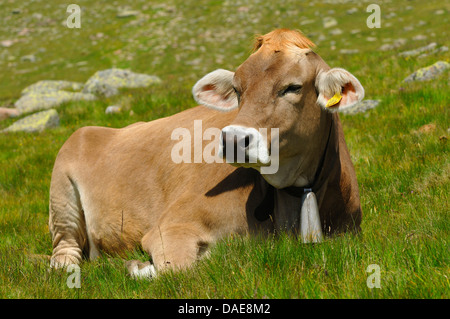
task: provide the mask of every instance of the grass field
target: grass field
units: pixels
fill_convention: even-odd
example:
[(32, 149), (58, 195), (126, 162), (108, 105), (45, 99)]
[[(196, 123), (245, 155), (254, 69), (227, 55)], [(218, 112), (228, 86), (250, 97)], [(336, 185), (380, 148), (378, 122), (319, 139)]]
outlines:
[[(369, 29), (366, 24), (368, 2), (332, 1), (227, 1), (205, 0), (135, 1), (127, 6), (124, 1), (74, 1), (82, 7), (81, 29), (70, 29), (65, 26), (67, 4), (72, 2), (11, 0), (0, 3), (0, 40), (15, 40), (10, 47), (0, 47), (0, 106), (11, 107), (26, 86), (44, 79), (86, 81), (94, 72), (114, 66), (159, 76), (164, 83), (147, 89), (123, 91), (120, 95), (91, 102), (68, 102), (58, 108), (61, 124), (58, 128), (34, 134), (20, 133), (0, 135), (0, 298), (450, 298), (449, 237), (450, 230), (449, 91), (448, 72), (429, 82), (402, 83), (403, 79), (417, 69), (440, 61), (449, 61), (450, 51), (435, 53), (423, 58), (402, 58), (397, 53), (433, 43), (449, 46), (449, 5), (442, 1), (375, 1), (381, 8), (381, 28)], [(77, 128), (89, 125), (120, 127), (139, 121), (148, 121), (195, 106), (190, 89), (199, 78), (218, 67), (233, 70), (249, 56), (254, 35), (266, 33), (277, 27), (300, 29), (317, 44), (316, 50), (330, 66), (346, 68), (358, 78), (366, 89), (366, 99), (378, 99), (382, 101), (378, 107), (362, 114), (340, 116), (358, 178), (363, 212), (362, 235), (346, 234), (327, 239), (319, 245), (303, 245), (295, 238), (285, 235), (270, 239), (231, 237), (219, 242), (208, 259), (201, 260), (189, 271), (162, 275), (151, 281), (137, 281), (128, 277), (122, 260), (114, 256), (105, 256), (94, 262), (84, 262), (81, 266), (81, 288), (68, 289), (67, 280), (70, 274), (64, 271), (48, 271), (48, 262), (31, 257), (35, 254), (51, 255), (51, 241), (48, 229), (48, 193), (52, 167), (59, 148)], [(379, 265), (381, 288), (368, 288), (369, 265)], [(379, 50), (380, 45), (392, 43), (401, 38), (408, 40), (402, 46), (388, 51)], [(115, 17), (122, 7), (140, 11), (137, 16), (122, 18)], [(122, 105), (125, 111), (120, 114), (108, 115), (103, 112), (108, 105)], [(335, 17), (339, 24), (331, 28), (323, 28), (323, 17)], [(129, 252), (129, 258), (147, 260), (145, 252)], [(0, 130), (12, 124), (16, 119), (0, 121)], [(357, 53), (343, 54), (340, 49), (358, 49)], [(20, 57), (34, 55), (34, 63)], [(340, 34), (329, 34), (336, 28), (342, 30)]]

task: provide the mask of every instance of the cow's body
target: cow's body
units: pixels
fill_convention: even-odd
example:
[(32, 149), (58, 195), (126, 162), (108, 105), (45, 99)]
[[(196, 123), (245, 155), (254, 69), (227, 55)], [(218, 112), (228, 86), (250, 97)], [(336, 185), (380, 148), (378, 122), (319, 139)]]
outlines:
[[(359, 230), (361, 214), (356, 177), (344, 139), (338, 115), (325, 110), (317, 111), (320, 134), (319, 142), (311, 148), (312, 172), (301, 172), (305, 182), (301, 185), (270, 185), (271, 180), (262, 175), (255, 168), (234, 167), (225, 163), (175, 163), (171, 157), (171, 151), (176, 142), (170, 138), (176, 128), (187, 128), (194, 138), (194, 120), (201, 120), (203, 131), (209, 128), (224, 129), (243, 113), (239, 108), (226, 113), (199, 106), (172, 116), (146, 123), (137, 123), (121, 129), (90, 127), (83, 128), (74, 133), (60, 150), (54, 166), (50, 191), (50, 230), (53, 240), (52, 265), (57, 266), (80, 262), (84, 254), (94, 259), (100, 252), (119, 253), (140, 244), (150, 255), (157, 268), (186, 268), (212, 244), (220, 238), (233, 233), (272, 232), (279, 229), (298, 230), (301, 198), (285, 187), (313, 187), (318, 200), (322, 228), (325, 233), (332, 233), (336, 231)], [(266, 216), (262, 219), (259, 211), (265, 209)], [(268, 193), (270, 197), (273, 206), (267, 204)], [(202, 148), (210, 142), (203, 141)], [(280, 149), (284, 142), (282, 135)]]
[[(54, 238), (53, 258), (73, 256), (73, 262), (81, 261), (82, 251), (94, 259), (100, 251), (116, 253), (140, 244), (144, 235), (151, 237), (165, 249), (169, 249), (172, 236), (180, 238), (176, 248), (183, 254), (182, 244), (192, 236), (199, 251), (191, 252), (193, 257), (207, 245), (226, 234), (245, 232), (255, 226), (267, 227), (266, 223), (258, 223), (251, 213), (254, 205), (246, 202), (256, 183), (259, 194), (253, 194), (255, 204), (263, 196), (264, 181), (257, 171), (218, 163), (189, 163), (175, 164), (171, 158), (171, 149), (176, 142), (171, 140), (171, 132), (178, 127), (189, 128), (194, 137), (193, 126), (194, 120), (202, 119), (204, 127), (222, 127), (232, 120), (234, 111), (224, 117), (222, 113), (200, 106), (169, 117), (146, 123), (138, 123), (122, 129), (114, 129), (99, 127), (86, 127), (75, 132), (60, 150), (53, 171), (50, 195), (50, 229)], [(153, 259), (158, 259), (152, 249)], [(174, 234), (166, 235), (166, 231)]]

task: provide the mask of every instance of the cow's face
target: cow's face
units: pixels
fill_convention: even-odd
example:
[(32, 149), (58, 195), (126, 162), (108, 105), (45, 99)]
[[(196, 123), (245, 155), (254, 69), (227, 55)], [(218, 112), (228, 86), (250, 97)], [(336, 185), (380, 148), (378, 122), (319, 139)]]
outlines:
[[(275, 159), (280, 169), (274, 176), (265, 176), (267, 181), (278, 188), (292, 185), (303, 186), (309, 183), (315, 170), (313, 161), (322, 153), (328, 132), (326, 128), (326, 113), (349, 107), (363, 98), (365, 92), (358, 80), (345, 69), (330, 69), (324, 61), (308, 47), (313, 44), (296, 31), (276, 30), (267, 35), (259, 38), (256, 46), (257, 50), (234, 73), (226, 70), (217, 70), (208, 74), (196, 83), (193, 89), (194, 98), (201, 104), (224, 112), (238, 108), (238, 114), (234, 121), (223, 129), (220, 150), (222, 156), (237, 166), (253, 167), (261, 171), (262, 167), (270, 166)], [(278, 147), (278, 157), (274, 159), (274, 147)], [(294, 37), (292, 44), (286, 40), (290, 34)], [(304, 44), (298, 44), (301, 39)]]

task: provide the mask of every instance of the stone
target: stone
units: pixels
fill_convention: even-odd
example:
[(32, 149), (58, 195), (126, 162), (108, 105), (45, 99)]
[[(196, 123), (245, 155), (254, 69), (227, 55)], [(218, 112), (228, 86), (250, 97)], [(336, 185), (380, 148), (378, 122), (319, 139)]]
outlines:
[(340, 111), (340, 113), (353, 115), (358, 113), (362, 113), (374, 108), (378, 106), (381, 101), (379, 100), (363, 100), (353, 106), (342, 111)]
[(36, 62), (36, 56), (32, 54), (28, 55), (22, 56), (20, 60), (23, 62), (29, 62), (33, 63)]
[(403, 82), (424, 81), (428, 81), (436, 78), (446, 70), (450, 67), (450, 63), (443, 61), (438, 61), (432, 65), (422, 68), (419, 69), (411, 74), (403, 80)]
[(433, 43), (431, 43), (426, 46), (422, 47), (412, 50), (406, 51), (399, 53), (399, 56), (404, 57), (409, 57), (416, 56), (423, 52), (431, 51), (435, 49), (437, 45), (434, 41)]
[(336, 26), (338, 24), (336, 19), (332, 17), (326, 17), (324, 18), (323, 19), (323, 26), (324, 28), (328, 28)]
[(76, 92), (69, 92), (61, 90), (57, 91), (52, 91), (44, 93), (36, 92), (31, 92), (26, 94), (19, 98), (15, 103), (15, 107), (22, 113), (27, 113), (34, 112), (39, 110), (52, 108), (60, 105), (65, 102), (83, 100), (88, 100), (86, 101), (94, 100), (97, 98), (95, 95)]
[(310, 24), (315, 22), (315, 20), (311, 19), (304, 19), (306, 20), (302, 20), (300, 23), (300, 25), (305, 25)]
[(29, 132), (27, 133), (41, 132), (47, 129), (57, 127), (59, 126), (59, 117), (57, 111), (53, 109), (50, 109), (33, 114), (19, 120), (15, 122), (7, 128), (1, 131), (2, 133), (9, 132)]
[(441, 47), (428, 52), (423, 53), (416, 57), (419, 59), (424, 58), (433, 54), (445, 52), (449, 51), (449, 48), (446, 46), (441, 46)]
[(436, 124), (434, 123), (430, 123), (422, 126), (418, 129), (418, 132), (427, 134), (432, 132), (436, 130)]
[(105, 114), (117, 114), (121, 113), (121, 107), (119, 106), (111, 105), (113, 106), (108, 106), (105, 110)]
[(20, 113), (17, 109), (13, 108), (0, 107), (0, 120), (2, 120), (13, 117), (16, 117), (20, 115)]
[(83, 88), (84, 84), (79, 82), (64, 81), (52, 80), (43, 80), (35, 83), (29, 86), (22, 90), (21, 94), (24, 95), (31, 93), (47, 93), (62, 90), (80, 91)]
[(118, 18), (125, 18), (137, 16), (140, 12), (136, 10), (122, 10), (115, 16)]
[(403, 38), (399, 38), (399, 39), (394, 40), (392, 44), (388, 44), (388, 43), (382, 45), (378, 50), (383, 51), (388, 51), (396, 49), (406, 44), (407, 40)]
[(82, 93), (100, 94), (106, 96), (110, 96), (118, 94), (118, 89), (125, 88), (140, 88), (147, 87), (151, 85), (161, 83), (161, 79), (159, 77), (151, 75), (136, 73), (129, 70), (114, 68), (96, 72), (86, 83), (83, 89)]
[(427, 38), (427, 36), (422, 34), (418, 34), (420, 35), (417, 35), (412, 38), (414, 41), (419, 41), (428, 39)]
[(333, 36), (341, 35), (344, 32), (341, 29), (337, 28), (330, 30), (329, 34)]
[(0, 42), (0, 44), (1, 46), (6, 48), (11, 46), (16, 42), (13, 40), (4, 40)]
[(342, 54), (350, 55), (351, 54), (355, 54), (359, 53), (359, 50), (357, 49), (341, 49), (339, 52)]
[(79, 82), (52, 80), (41, 80), (27, 87), (21, 92), (22, 96), (15, 103), (15, 107), (22, 113), (28, 113), (51, 108), (56, 107), (65, 102), (83, 100), (91, 101), (98, 98), (94, 95), (89, 93), (73, 92), (76, 91), (80, 91), (84, 86), (84, 84)]
[(119, 94), (119, 92), (118, 88), (114, 86), (107, 83), (101, 82), (100, 80), (96, 79), (97, 80), (92, 80), (89, 84), (89, 91), (92, 92), (97, 95), (100, 95), (107, 98), (115, 95)]

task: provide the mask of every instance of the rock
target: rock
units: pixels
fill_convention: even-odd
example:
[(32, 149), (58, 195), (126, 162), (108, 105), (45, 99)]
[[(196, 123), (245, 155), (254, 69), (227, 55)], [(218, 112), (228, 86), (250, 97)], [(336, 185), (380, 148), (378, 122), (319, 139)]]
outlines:
[(338, 24), (336, 19), (332, 17), (326, 17), (324, 18), (323, 19), (323, 24), (324, 28), (328, 28), (336, 26)]
[(403, 27), (403, 30), (406, 31), (410, 31), (414, 30), (414, 26), (410, 25), (408, 26)]
[(36, 62), (36, 58), (35, 55), (31, 54), (29, 55), (22, 56), (20, 60), (23, 62), (32, 62), (32, 63)]
[(420, 35), (417, 35), (412, 38), (414, 41), (419, 41), (428, 39), (427, 38), (427, 36), (422, 34), (418, 34)]
[(115, 16), (118, 18), (125, 18), (137, 16), (140, 12), (136, 10), (122, 10)]
[(426, 46), (422, 47), (416, 49), (403, 52), (399, 53), (399, 56), (403, 57), (407, 57), (416, 56), (423, 52), (431, 51), (436, 48), (437, 44), (434, 42)]
[(13, 40), (4, 40), (0, 42), (0, 44), (1, 46), (6, 48), (11, 46), (16, 42)]
[(394, 12), (391, 12), (385, 15), (385, 17), (389, 19), (390, 19), (397, 16), (398, 15)]
[(302, 20), (300, 23), (300, 25), (305, 25), (310, 24), (315, 22), (315, 20), (311, 19), (304, 19), (306, 20)]
[(151, 75), (136, 73), (129, 70), (128, 70), (114, 68), (96, 72), (86, 83), (83, 89), (83, 93), (99, 94), (107, 96), (110, 96), (118, 94), (118, 89), (125, 88), (138, 88), (147, 87), (151, 85), (162, 83), (159, 77)]
[(120, 106), (116, 106), (112, 105), (114, 106), (108, 106), (105, 111), (105, 114), (116, 114), (121, 113), (121, 108)]
[(61, 90), (66, 90), (79, 91), (83, 88), (84, 84), (79, 82), (64, 81), (52, 80), (43, 80), (35, 83), (25, 88), (20, 94), (25, 95), (31, 93), (46, 93), (53, 92)]
[(418, 129), (418, 132), (427, 134), (432, 132), (436, 130), (436, 124), (434, 123), (430, 123), (422, 126)]
[(119, 92), (118, 88), (107, 83), (102, 82), (99, 80), (92, 80), (89, 84), (89, 91), (95, 93), (96, 95), (100, 95), (107, 98), (115, 95), (119, 94)]
[(31, 31), (31, 29), (30, 29), (26, 27), (22, 29), (18, 34), (20, 36), (24, 36), (28, 35)]
[(339, 35), (340, 35), (344, 32), (341, 29), (337, 28), (330, 30), (329, 34), (334, 36)]
[(417, 57), (418, 59), (426, 57), (432, 54), (443, 52), (445, 52), (449, 51), (449, 48), (446, 46), (442, 46), (442, 47), (435, 49), (429, 52), (423, 53), (421, 54)]
[(237, 11), (240, 12), (246, 13), (250, 11), (250, 8), (247, 6), (242, 6), (238, 8)]
[(339, 52), (342, 54), (354, 54), (359, 53), (359, 50), (357, 49), (341, 49)]
[(13, 108), (10, 108), (0, 107), (0, 120), (3, 120), (12, 117), (16, 117), (20, 115), (20, 113), (17, 109)]
[(36, 132), (41, 132), (46, 129), (50, 128), (59, 127), (59, 117), (57, 111), (53, 109), (50, 109), (33, 114), (17, 121), (7, 128), (0, 132), (27, 132), (31, 133)]
[(372, 109), (378, 106), (381, 101), (379, 100), (364, 100), (360, 102), (351, 107), (351, 108), (340, 111), (341, 113), (345, 114), (349, 114), (353, 115), (354, 114), (366, 112), (367, 110)]
[(51, 108), (56, 107), (65, 102), (81, 100), (86, 100), (88, 101), (98, 99), (95, 95), (87, 93), (75, 92), (80, 90), (84, 87), (83, 83), (67, 81), (47, 80), (39, 81), (27, 87), (21, 92), (22, 96), (15, 103), (15, 107), (22, 113), (28, 113)]
[(395, 41), (391, 44), (387, 44), (389, 43), (384, 44), (380, 47), (379, 48), (380, 51), (388, 51), (396, 49), (406, 44), (406, 39), (402, 38), (401, 38), (394, 40)]
[(438, 61), (432, 65), (422, 68), (409, 75), (408, 77), (403, 80), (403, 82), (424, 81), (428, 81), (436, 78), (442, 73), (449, 68), (450, 68), (450, 63), (443, 61)]
[(65, 102), (81, 100), (94, 100), (97, 98), (95, 95), (76, 92), (69, 92), (61, 90), (57, 91), (52, 91), (44, 93), (36, 92), (33, 93), (31, 92), (24, 95), (18, 100), (15, 103), (15, 107), (22, 113), (28, 113), (44, 109), (47, 109), (55, 107)]

